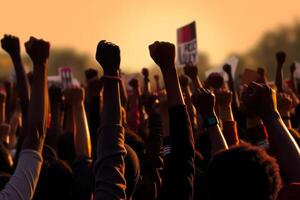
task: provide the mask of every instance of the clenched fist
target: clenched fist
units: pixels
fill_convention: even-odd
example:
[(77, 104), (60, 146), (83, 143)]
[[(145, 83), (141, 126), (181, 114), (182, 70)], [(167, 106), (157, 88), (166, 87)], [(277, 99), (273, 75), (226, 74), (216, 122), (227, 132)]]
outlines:
[(282, 66), (286, 59), (286, 53), (284, 51), (281, 51), (277, 52), (275, 56), (278, 64), (280, 65), (278, 66)]
[(20, 45), (19, 38), (11, 35), (4, 35), (4, 36), (1, 41), (1, 45), (3, 50), (4, 50), (11, 56), (16, 56), (20, 55)]
[(160, 42), (156, 41), (156, 42), (150, 45), (149, 48), (150, 55), (151, 57), (154, 61), (161, 69), (162, 70), (167, 72), (169, 70), (175, 67), (175, 45), (167, 42)]
[(195, 107), (200, 114), (204, 117), (215, 115), (215, 95), (210, 91), (206, 89), (202, 88), (198, 89), (197, 89), (192, 96), (192, 102)]
[(246, 90), (244, 95), (243, 96), (243, 100), (247, 109), (252, 111), (258, 115), (263, 119), (270, 117), (275, 114), (278, 115), (277, 105), (276, 100), (276, 95), (275, 91), (271, 88), (264, 84), (259, 84), (255, 82), (251, 82), (253, 83), (250, 83)]
[(25, 43), (25, 48), (27, 53), (31, 59), (34, 64), (42, 64), (46, 63), (49, 57), (50, 47), (50, 43), (41, 39), (37, 39), (33, 37), (29, 37), (31, 38)]
[(120, 67), (120, 60), (121, 62), (120, 54), (120, 50), (118, 46), (112, 43), (108, 42), (104, 41), (106, 40), (101, 40), (98, 44), (96, 52), (96, 59), (101, 66), (102, 66), (104, 73), (104, 75), (116, 76), (118, 75), (118, 71)]

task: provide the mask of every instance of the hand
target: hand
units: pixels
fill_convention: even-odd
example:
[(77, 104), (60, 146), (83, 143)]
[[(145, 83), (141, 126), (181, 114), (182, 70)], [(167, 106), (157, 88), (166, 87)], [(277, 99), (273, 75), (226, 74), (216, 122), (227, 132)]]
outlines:
[(129, 84), (132, 88), (136, 90), (140, 87), (140, 83), (138, 79), (134, 78), (132, 78), (129, 82)]
[(84, 89), (82, 88), (68, 88), (63, 92), (65, 99), (66, 97), (66, 101), (70, 103), (71, 105), (75, 105), (77, 103), (83, 103), (85, 95), (84, 93)]
[(6, 51), (10, 56), (19, 56), (20, 54), (20, 45), (19, 38), (11, 35), (4, 35), (4, 36), (1, 41), (2, 49)]
[(52, 104), (56, 104), (61, 102), (62, 100), (62, 92), (60, 88), (56, 86), (51, 86), (49, 89), (49, 93), (50, 103)]
[(224, 78), (220, 75), (222, 74), (216, 73), (211, 73), (208, 77), (205, 82), (205, 86), (208, 88), (211, 87), (216, 90), (221, 88), (222, 87), (224, 83)]
[(221, 107), (230, 107), (232, 102), (232, 97), (233, 95), (231, 91), (227, 90), (219, 90), (215, 92), (216, 97), (216, 101), (217, 105), (219, 105)]
[(98, 71), (94, 69), (90, 68), (86, 70), (85, 69), (85, 73), (86, 79), (87, 81), (96, 77), (97, 79), (98, 77)]
[(199, 113), (203, 116), (201, 117), (206, 117), (210, 116), (215, 115), (215, 98), (214, 94), (210, 91), (206, 89), (202, 88), (198, 89), (197, 89), (192, 96), (192, 102), (196, 109), (198, 113)]
[(187, 76), (185, 75), (180, 75), (179, 77), (179, 81), (182, 88), (185, 88), (189, 86), (189, 80)]
[(162, 71), (168, 72), (171, 69), (175, 69), (175, 45), (167, 42), (160, 42), (156, 41), (156, 42), (150, 45), (149, 48), (151, 58), (153, 59), (156, 64), (160, 67)]
[(6, 102), (6, 94), (4, 92), (0, 92), (0, 103), (2, 104)]
[(50, 43), (45, 41), (41, 39), (37, 39), (33, 37), (29, 37), (31, 38), (25, 43), (25, 48), (27, 53), (30, 57), (34, 64), (42, 64), (46, 63), (49, 57), (50, 45)]
[(143, 73), (144, 78), (148, 79), (149, 77), (149, 70), (147, 68), (143, 68), (142, 71), (142, 75)]
[(229, 75), (232, 75), (232, 69), (230, 64), (226, 64), (223, 66), (223, 70)]
[(243, 96), (243, 100), (247, 109), (248, 110), (252, 111), (258, 115), (264, 120), (274, 116), (274, 115), (278, 115), (278, 112), (276, 102), (276, 95), (275, 91), (266, 85), (264, 84), (259, 84), (255, 82), (251, 82), (253, 83), (250, 83), (246, 90), (244, 95)]
[(284, 51), (281, 51), (277, 52), (275, 56), (278, 64), (280, 68), (282, 66), (286, 59), (286, 53)]
[(184, 67), (184, 73), (189, 77), (192, 79), (193, 79), (197, 78), (198, 74), (198, 70), (197, 66), (190, 66), (188, 65)]
[(285, 93), (278, 93), (277, 96), (277, 105), (278, 109), (281, 114), (285, 114), (289, 112), (292, 107), (292, 99), (289, 94)]
[(120, 60), (121, 62), (120, 54), (120, 50), (118, 46), (112, 43), (106, 42), (105, 40), (101, 40), (98, 44), (96, 54), (96, 59), (101, 66), (102, 66), (104, 73), (104, 75), (109, 75), (116, 76), (118, 75), (118, 71), (120, 67)]

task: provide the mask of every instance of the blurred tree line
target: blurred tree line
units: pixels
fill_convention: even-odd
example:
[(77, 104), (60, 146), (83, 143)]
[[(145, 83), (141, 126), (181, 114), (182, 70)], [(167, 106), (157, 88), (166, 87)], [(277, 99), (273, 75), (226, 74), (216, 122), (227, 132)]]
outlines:
[[(284, 69), (284, 77), (289, 76), (289, 65), (294, 61), (300, 61), (300, 21), (298, 19), (290, 25), (283, 25), (271, 31), (266, 32), (249, 50), (243, 53), (230, 53), (228, 58), (232, 55), (237, 56), (240, 60), (236, 73), (236, 76), (243, 73), (245, 68), (256, 69), (259, 67), (265, 68), (269, 80), (274, 80), (276, 67), (275, 58), (275, 53), (280, 50), (287, 52), (287, 58), (286, 65)], [(72, 67), (74, 76), (81, 82), (85, 84), (84, 70), (88, 68), (94, 68), (100, 71), (100, 69), (94, 59), (90, 55), (81, 53), (69, 48), (53, 48), (51, 51), (49, 63), (49, 75), (57, 75), (59, 67), (67, 66)], [(3, 80), (13, 76), (13, 69), (11, 61), (8, 55), (0, 52), (0, 79)], [(210, 62), (208, 54), (200, 50), (198, 69), (200, 78), (203, 80), (205, 71), (213, 67)], [(153, 65), (149, 67), (152, 79), (154, 74), (161, 74), (157, 67)], [(31, 63), (29, 58), (24, 54), (24, 63), (28, 70), (31, 70)]]

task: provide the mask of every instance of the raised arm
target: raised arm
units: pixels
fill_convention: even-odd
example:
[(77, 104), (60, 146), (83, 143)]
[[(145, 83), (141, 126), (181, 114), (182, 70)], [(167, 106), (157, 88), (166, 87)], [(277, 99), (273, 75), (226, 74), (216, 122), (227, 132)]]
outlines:
[(197, 89), (194, 93), (192, 97), (192, 101), (199, 114), (202, 116), (203, 120), (203, 126), (207, 131), (210, 139), (211, 147), (211, 154), (213, 155), (217, 152), (221, 150), (227, 149), (228, 147), (219, 125), (218, 119), (215, 112), (215, 97), (213, 93), (206, 89), (202, 88), (201, 89)]
[(88, 126), (86, 114), (84, 106), (84, 92), (83, 88), (71, 88), (65, 90), (64, 93), (65, 98), (69, 101), (72, 107), (74, 117), (75, 127), (74, 139), (75, 151), (77, 156), (81, 156), (84, 155), (88, 157), (91, 157), (91, 147), (90, 134)]
[(298, 146), (286, 127), (278, 112), (276, 102), (276, 95), (274, 90), (267, 86), (262, 84), (258, 84), (254, 82), (249, 85), (247, 89), (246, 100), (246, 104), (247, 108), (253, 111), (261, 117), (265, 126), (266, 126), (269, 136), (269, 143), (271, 151), (275, 155), (277, 159), (282, 173), (288, 182), (300, 182), (300, 150)]
[(175, 47), (173, 44), (165, 42), (156, 42), (149, 46), (150, 55), (156, 64), (160, 67), (165, 83), (169, 107), (170, 132), (171, 148), (170, 157), (168, 163), (165, 167), (165, 175), (163, 179), (163, 184), (160, 199), (192, 199), (193, 197), (194, 162), (194, 140), (190, 121), (181, 90), (180, 88), (174, 61), (175, 61)]
[(231, 106), (234, 112), (237, 112), (239, 108), (239, 101), (235, 86), (234, 81), (234, 77), (232, 75), (232, 70), (231, 65), (227, 64), (226, 63), (223, 67), (224, 72), (225, 71), (228, 76), (228, 83), (229, 89), (232, 93), (232, 101)]
[(282, 70), (284, 62), (285, 62), (286, 56), (285, 52), (284, 52), (281, 51), (276, 53), (276, 59), (277, 63), (276, 72), (275, 82), (277, 89), (278, 92), (283, 92), (283, 70)]
[(27, 131), (23, 144), (23, 148), (20, 154), (16, 170), (12, 177), (0, 193), (0, 199), (6, 200), (7, 199), (13, 199), (17, 200), (32, 199), (38, 179), (43, 160), (41, 155), (43, 147), (46, 130), (46, 117), (48, 113), (47, 99), (46, 99), (48, 91), (47, 88), (47, 74), (48, 70), (47, 63), (48, 62), (50, 43), (31, 37), (29, 41), (25, 44), (26, 50), (34, 64), (34, 73), (31, 98), (28, 111), (28, 119)]
[(18, 91), (20, 95), (23, 120), (26, 120), (30, 96), (30, 91), (29, 82), (22, 62), (20, 53), (20, 49), (19, 38), (11, 35), (4, 35), (3, 39), (1, 41), (2, 48), (9, 54), (12, 60), (15, 69), (17, 82)]
[(101, 126), (99, 134), (98, 132), (97, 144), (97, 159), (95, 165), (95, 188), (94, 199), (98, 200), (107, 199), (126, 199), (125, 189), (126, 185), (124, 176), (125, 170), (125, 166), (124, 159), (126, 152), (124, 145), (124, 130), (121, 124), (121, 104), (120, 99), (118, 70), (120, 65), (120, 52), (119, 47), (111, 43), (108, 43), (104, 41), (100, 41), (97, 48), (96, 57), (97, 60), (101, 65), (104, 71), (104, 82), (103, 105), (103, 109), (101, 117)]
[(199, 77), (198, 74), (198, 70), (197, 66), (185, 66), (184, 69), (184, 73), (191, 79), (195, 89), (199, 89), (203, 87)]

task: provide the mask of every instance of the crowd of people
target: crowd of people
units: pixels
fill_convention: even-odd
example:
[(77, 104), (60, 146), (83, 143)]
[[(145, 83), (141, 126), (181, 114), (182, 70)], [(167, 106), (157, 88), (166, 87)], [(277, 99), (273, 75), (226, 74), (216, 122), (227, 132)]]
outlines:
[(4, 35), (1, 44), (2, 48), (11, 58), (16, 74), (16, 84), (8, 81), (1, 83), (0, 100), (0, 199), (7, 200), (78, 200), (167, 200), (171, 199), (190, 200), (300, 200), (300, 137), (299, 133), (300, 123), (300, 87), (294, 77), (295, 65), (291, 65), (291, 78), (286, 82), (283, 78), (283, 68), (286, 56), (284, 52), (278, 52), (275, 57), (277, 64), (275, 87), (269, 86), (263, 68), (258, 68), (257, 79), (247, 85), (239, 86), (232, 75), (232, 67), (226, 63), (223, 68), (229, 79), (225, 82), (220, 73), (211, 73), (206, 80), (201, 81), (198, 75), (198, 67), (189, 65), (185, 66), (182, 75), (178, 74), (175, 65), (175, 46), (167, 42), (155, 42), (149, 46), (150, 56), (160, 69), (164, 83), (164, 88), (160, 83), (160, 76), (154, 75), (155, 85), (151, 86), (149, 70), (145, 68), (141, 70), (144, 81), (133, 78), (129, 83), (132, 90), (128, 94), (120, 73), (120, 50), (118, 46), (103, 40), (99, 42), (96, 52), (96, 59), (104, 71), (100, 78), (96, 69), (85, 70), (86, 86), (62, 88), (54, 85), (49, 87), (47, 79), (50, 42), (32, 37), (24, 45), (33, 65), (33, 73), (26, 74), (21, 58), (19, 38), (11, 35)]

